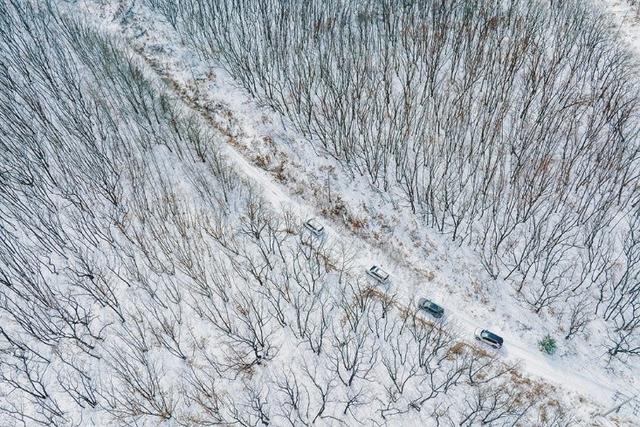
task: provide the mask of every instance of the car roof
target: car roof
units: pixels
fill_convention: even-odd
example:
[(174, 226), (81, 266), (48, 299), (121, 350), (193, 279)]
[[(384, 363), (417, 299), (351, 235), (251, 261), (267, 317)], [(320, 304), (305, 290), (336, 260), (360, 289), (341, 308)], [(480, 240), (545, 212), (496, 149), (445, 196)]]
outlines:
[(501, 344), (503, 343), (503, 338), (487, 330), (483, 330), (483, 335), (484, 333), (485, 337), (490, 339)]
[(432, 301), (428, 299), (425, 299), (424, 303), (428, 304), (433, 308), (439, 309), (442, 310), (443, 308), (439, 305)]
[(324, 227), (318, 220), (314, 218), (311, 218), (307, 220), (306, 223), (312, 227), (319, 230), (322, 230)]

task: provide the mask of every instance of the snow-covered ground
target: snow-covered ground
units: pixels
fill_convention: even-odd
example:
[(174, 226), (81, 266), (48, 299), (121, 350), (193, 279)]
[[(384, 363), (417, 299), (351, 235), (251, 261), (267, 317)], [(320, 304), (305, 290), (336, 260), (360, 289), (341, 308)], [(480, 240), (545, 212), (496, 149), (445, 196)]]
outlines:
[[(504, 361), (518, 363), (523, 372), (546, 381), (575, 396), (576, 402), (583, 398), (595, 403), (596, 412), (605, 410), (615, 403), (616, 392), (632, 395), (639, 384), (640, 366), (606, 365), (605, 351), (589, 344), (589, 336), (603, 331), (596, 321), (586, 335), (567, 342), (559, 338), (559, 352), (553, 356), (545, 355), (537, 349), (537, 341), (547, 333), (558, 336), (552, 322), (517, 303), (509, 286), (504, 281), (487, 278), (472, 250), (458, 245), (435, 233), (422, 229), (406, 207), (395, 205), (384, 195), (371, 189), (364, 180), (349, 176), (330, 157), (315, 151), (309, 142), (294, 133), (285, 119), (255, 104), (221, 67), (201, 60), (181, 44), (177, 35), (160, 18), (137, 6), (126, 16), (116, 15), (117, 5), (99, 6), (90, 2), (83, 2), (73, 6), (69, 13), (79, 13), (99, 26), (127, 40), (134, 51), (141, 55), (158, 77), (174, 85), (173, 90), (187, 105), (212, 119), (219, 127), (228, 129), (233, 138), (224, 150), (239, 170), (263, 189), (262, 195), (276, 207), (295, 213), (299, 218), (318, 217), (327, 227), (330, 240), (344, 244), (358, 254), (355, 262), (363, 271), (373, 263), (380, 264), (391, 273), (392, 281), (386, 292), (397, 295), (402, 304), (412, 307), (418, 297), (428, 296), (445, 307), (448, 320), (455, 324), (461, 336), (470, 341), (475, 327), (487, 328), (505, 337), (505, 345), (499, 353)], [(624, 3), (606, 0), (612, 11), (623, 18), (623, 32), (637, 48), (640, 32), (636, 19)], [(336, 216), (326, 205), (345, 204)]]
[[(68, 20), (46, 7), (31, 9), (29, 1), (0, 5), (0, 21), (13, 31), (0, 40), (0, 117), (2, 128), (0, 143), (0, 424), (106, 425), (318, 424), (409, 425), (638, 425), (637, 406), (601, 416), (639, 390), (640, 365), (609, 358), (603, 344), (606, 326), (598, 319), (570, 340), (563, 339), (565, 315), (546, 309), (535, 314), (519, 297), (508, 280), (489, 278), (474, 250), (432, 230), (401, 201), (403, 195), (370, 187), (366, 178), (353, 175), (312, 141), (295, 132), (292, 123), (252, 99), (218, 63), (202, 57), (165, 21), (138, 1), (79, 0), (54, 2)], [(416, 301), (425, 296), (445, 307), (444, 324), (416, 311)], [(486, 328), (504, 337), (505, 345), (496, 351), (474, 340), (475, 328)], [(310, 239), (300, 224), (313, 216), (325, 226), (324, 239)], [(377, 285), (364, 272), (373, 264), (382, 266), (392, 277), (386, 285)], [(558, 339), (558, 352), (549, 356), (538, 349), (538, 340), (548, 334)]]

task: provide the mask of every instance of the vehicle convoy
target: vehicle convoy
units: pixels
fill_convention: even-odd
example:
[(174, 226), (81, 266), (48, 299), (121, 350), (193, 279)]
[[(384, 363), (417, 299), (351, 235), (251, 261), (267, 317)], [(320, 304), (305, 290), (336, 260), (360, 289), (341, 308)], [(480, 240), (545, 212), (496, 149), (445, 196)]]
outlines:
[(418, 302), (418, 308), (429, 313), (435, 317), (435, 318), (439, 318), (443, 317), (444, 313), (444, 308), (430, 300), (425, 298), (421, 298)]
[(389, 281), (389, 274), (382, 269), (382, 268), (376, 265), (373, 265), (368, 271), (367, 269), (367, 274), (379, 283), (382, 284), (387, 284)]
[(476, 329), (474, 333), (476, 339), (480, 341), (484, 342), (491, 346), (495, 348), (501, 348), (503, 344), (503, 338), (495, 334), (488, 330), (484, 329)]

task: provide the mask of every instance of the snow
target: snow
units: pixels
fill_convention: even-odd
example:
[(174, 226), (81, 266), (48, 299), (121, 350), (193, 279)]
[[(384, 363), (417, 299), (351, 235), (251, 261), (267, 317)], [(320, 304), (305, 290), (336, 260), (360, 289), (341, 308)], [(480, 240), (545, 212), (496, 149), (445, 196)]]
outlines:
[(590, 0), (596, 8), (609, 16), (612, 23), (612, 30), (617, 33), (620, 38), (622, 43), (626, 43), (627, 47), (634, 52), (635, 55), (640, 55), (640, 8), (638, 5), (633, 8), (628, 0)]
[[(448, 319), (463, 328), (462, 335), (471, 337), (475, 328), (479, 326), (486, 327), (503, 336), (506, 342), (502, 354), (505, 360), (519, 363), (525, 371), (572, 391), (586, 394), (596, 401), (609, 404), (615, 390), (627, 390), (626, 382), (611, 378), (599, 364), (603, 358), (594, 355), (591, 349), (578, 354), (553, 357), (543, 355), (535, 346), (535, 339), (542, 335), (539, 328), (532, 327), (537, 333), (529, 333), (517, 324), (527, 317), (533, 324), (538, 320), (516, 304), (500, 304), (513, 298), (499, 289), (500, 283), (488, 284), (490, 289), (483, 305), (454, 289), (465, 286), (464, 282), (487, 281), (486, 277), (474, 264), (474, 254), (468, 248), (460, 248), (431, 233), (426, 234), (427, 245), (415, 241), (417, 257), (400, 248), (386, 249), (384, 239), (377, 248), (364, 238), (333, 219), (324, 217), (323, 221), (331, 238), (351, 247), (359, 256), (356, 262), (364, 272), (373, 262), (378, 262), (390, 270), (393, 284), (388, 292), (401, 296), (407, 307), (412, 306), (414, 297), (422, 294), (425, 280), (431, 281), (429, 295), (446, 306)], [(136, 26), (123, 29), (135, 49), (161, 63), (162, 69), (186, 88), (193, 88), (194, 97), (203, 98), (198, 104), (221, 105), (233, 112), (239, 146), (224, 145), (224, 152), (240, 171), (262, 189), (262, 195), (280, 210), (293, 212), (302, 220), (312, 217), (323, 217), (314, 200), (306, 192), (293, 197), (294, 188), (276, 183), (271, 174), (258, 167), (247, 158), (254, 151), (260, 153), (260, 142), (267, 136), (277, 142), (278, 148), (289, 161), (288, 166), (295, 170), (291, 174), (305, 176), (308, 186), (322, 177), (322, 169), (328, 166), (338, 170), (337, 163), (328, 157), (313, 152), (307, 141), (289, 131), (284, 118), (256, 106), (242, 90), (238, 89), (230, 76), (218, 66), (200, 61), (169, 34), (170, 30), (153, 23), (154, 27), (149, 27), (151, 16), (143, 16), (141, 21), (136, 14)], [(339, 176), (332, 190), (352, 205), (380, 198), (367, 186), (358, 183), (348, 186), (346, 176)], [(407, 213), (388, 205), (379, 210), (370, 205), (364, 208), (374, 214), (382, 214), (387, 222), (410, 224), (411, 220), (403, 221), (398, 216)], [(402, 247), (414, 240), (408, 237), (416, 228), (396, 232), (391, 224), (391, 237), (396, 238)], [(414, 268), (426, 254), (432, 269), (439, 271), (433, 279), (420, 268)], [(611, 2), (618, 14), (624, 13), (624, 22), (634, 21), (630, 18), (631, 11), (619, 2)], [(201, 78), (204, 70), (214, 71), (215, 81)], [(625, 380), (630, 380), (637, 371), (627, 373)], [(451, 308), (465, 306), (464, 312)]]
[[(630, 396), (640, 384), (640, 366), (606, 366), (603, 350), (589, 344), (589, 338), (577, 338), (571, 343), (560, 342), (560, 353), (550, 357), (538, 351), (536, 341), (546, 333), (555, 333), (553, 323), (518, 304), (506, 281), (490, 279), (479, 265), (478, 258), (469, 247), (461, 247), (430, 230), (425, 230), (407, 208), (395, 205), (383, 195), (367, 186), (364, 179), (350, 176), (330, 157), (314, 150), (313, 143), (296, 134), (284, 118), (256, 105), (221, 67), (201, 60), (181, 44), (169, 26), (159, 24), (157, 17), (139, 7), (129, 22), (123, 24), (111, 19), (116, 5), (102, 7), (89, 1), (77, 3), (69, 13), (82, 13), (86, 19), (117, 37), (121, 33), (137, 54), (146, 58), (150, 74), (155, 73), (160, 81), (170, 79), (185, 91), (174, 93), (185, 105), (229, 132), (234, 142), (221, 145), (222, 152), (235, 169), (261, 190), (260, 194), (278, 211), (293, 213), (300, 221), (316, 216), (325, 227), (328, 243), (347, 248), (355, 254), (354, 268), (363, 272), (373, 264), (380, 265), (391, 274), (391, 283), (385, 293), (396, 295), (402, 307), (411, 310), (419, 297), (428, 297), (444, 307), (448, 323), (455, 324), (463, 340), (473, 344), (473, 331), (479, 327), (490, 329), (505, 338), (505, 345), (498, 352), (505, 362), (517, 364), (526, 374), (554, 385), (578, 405), (585, 399), (592, 404), (583, 404), (588, 412), (603, 411), (614, 403), (615, 392), (620, 391)], [(635, 49), (640, 49), (640, 26), (623, 2), (603, 0), (623, 22), (621, 30)], [(336, 217), (323, 212), (326, 206), (324, 182), (329, 179), (333, 199), (339, 198), (345, 203), (348, 214)], [(286, 180), (276, 180), (275, 164), (284, 160)], [(297, 352), (283, 341), (281, 352), (294, 359)], [(258, 166), (256, 159), (267, 154), (271, 159), (264, 168)], [(349, 224), (355, 217), (366, 220), (365, 227), (354, 227)], [(590, 333), (598, 334), (597, 322)]]

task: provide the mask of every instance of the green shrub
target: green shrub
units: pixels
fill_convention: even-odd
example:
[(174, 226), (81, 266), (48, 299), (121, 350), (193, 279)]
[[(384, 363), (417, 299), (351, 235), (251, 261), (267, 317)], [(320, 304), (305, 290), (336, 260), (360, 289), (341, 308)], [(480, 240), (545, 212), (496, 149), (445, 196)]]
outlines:
[(549, 335), (547, 334), (545, 337), (538, 342), (538, 346), (540, 350), (548, 354), (554, 354), (557, 348), (557, 344), (555, 339)]

